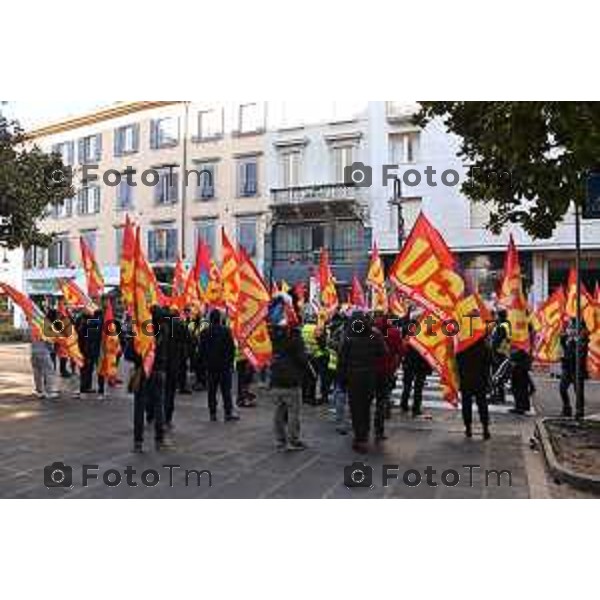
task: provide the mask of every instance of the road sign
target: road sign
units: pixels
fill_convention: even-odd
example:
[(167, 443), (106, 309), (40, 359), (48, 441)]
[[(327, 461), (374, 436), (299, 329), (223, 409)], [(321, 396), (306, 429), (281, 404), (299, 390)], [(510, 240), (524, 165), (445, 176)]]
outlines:
[(588, 175), (586, 197), (582, 213), (582, 217), (585, 219), (600, 219), (600, 172), (595, 172)]

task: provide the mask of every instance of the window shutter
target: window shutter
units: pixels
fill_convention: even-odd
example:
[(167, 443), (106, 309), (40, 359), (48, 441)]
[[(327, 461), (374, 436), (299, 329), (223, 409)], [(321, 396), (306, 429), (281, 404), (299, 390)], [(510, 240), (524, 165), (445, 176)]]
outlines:
[(159, 171), (159, 180), (157, 185), (153, 187), (154, 193), (154, 200), (156, 204), (160, 204), (162, 201), (162, 193), (164, 185), (164, 176), (163, 172)]
[(96, 156), (95, 158), (97, 162), (101, 162), (102, 158), (102, 134), (97, 134), (96, 137)]
[(157, 149), (158, 147), (158, 121), (156, 120), (152, 120), (151, 122), (150, 133), (150, 145), (152, 149)]
[(80, 138), (78, 141), (78, 162), (81, 164), (87, 162), (87, 158), (85, 155), (85, 149), (84, 138)]
[(168, 183), (172, 184), (168, 187), (168, 194), (169, 194), (168, 198), (169, 202), (175, 203), (178, 201), (179, 181), (178, 173), (174, 172), (171, 174), (173, 175), (167, 174)]
[(170, 261), (174, 261), (176, 256), (177, 236), (177, 229), (169, 229), (167, 235), (167, 259)]
[(133, 124), (133, 151), (138, 153), (139, 149), (140, 126), (139, 124), (135, 124), (134, 126)]
[(99, 186), (95, 186), (91, 188), (91, 189), (93, 193), (93, 208), (92, 212), (95, 213), (99, 213), (100, 211), (100, 188)]
[(71, 257), (71, 252), (70, 243), (69, 239), (65, 238), (63, 240), (63, 265), (66, 266), (70, 265)]
[(67, 160), (69, 165), (73, 165), (75, 163), (74, 148), (74, 143), (75, 142), (71, 141), (67, 143)]
[(246, 173), (247, 181), (246, 186), (248, 195), (256, 195), (257, 191), (257, 162), (250, 162), (246, 164), (247, 168)]
[(65, 201), (65, 216), (70, 217), (72, 216), (73, 212), (73, 199), (68, 197)]
[(115, 157), (119, 157), (123, 154), (121, 152), (122, 144), (122, 140), (123, 128), (116, 128), (114, 131), (114, 142), (113, 153)]
[(245, 163), (241, 161), (238, 165), (238, 196), (243, 196), (246, 184), (245, 179), (246, 172), (245, 167)]

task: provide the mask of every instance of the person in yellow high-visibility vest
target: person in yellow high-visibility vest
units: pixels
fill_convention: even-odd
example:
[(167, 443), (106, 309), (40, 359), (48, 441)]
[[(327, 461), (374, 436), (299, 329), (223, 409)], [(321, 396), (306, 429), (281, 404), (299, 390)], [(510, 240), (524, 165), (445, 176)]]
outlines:
[[(309, 361), (315, 374), (309, 371), (305, 376), (302, 387), (302, 394), (303, 402), (315, 405), (327, 401), (326, 385), (327, 375), (328, 352), (326, 347), (323, 329), (319, 328), (313, 317), (308, 317), (301, 330), (301, 334)], [(322, 397), (317, 402), (316, 393), (317, 376), (321, 379), (321, 387)]]

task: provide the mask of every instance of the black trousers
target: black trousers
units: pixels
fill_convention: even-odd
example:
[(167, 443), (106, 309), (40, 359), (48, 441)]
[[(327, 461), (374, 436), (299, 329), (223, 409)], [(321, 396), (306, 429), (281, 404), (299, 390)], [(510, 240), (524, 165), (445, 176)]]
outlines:
[(174, 412), (175, 404), (175, 398), (177, 390), (177, 384), (178, 382), (175, 376), (176, 375), (166, 374), (165, 395), (165, 423), (169, 425), (172, 421)]
[(309, 362), (312, 367), (312, 371), (307, 371), (303, 377), (302, 386), (302, 398), (304, 402), (314, 402), (316, 398), (316, 375), (319, 371), (318, 360), (315, 356), (309, 356)]
[(68, 358), (66, 357), (60, 357), (59, 361), (59, 365), (60, 375), (64, 377), (70, 376), (67, 368), (68, 362)]
[(225, 416), (231, 415), (233, 410), (232, 401), (232, 372), (230, 368), (217, 371), (208, 371), (208, 399), (209, 411), (211, 415), (216, 415), (217, 409), (217, 391), (220, 389), (222, 396)]
[(248, 360), (239, 360), (237, 363), (237, 401), (239, 402), (245, 399), (249, 394), (250, 390), (250, 386), (253, 380), (254, 370), (251, 364)]
[(403, 408), (408, 409), (409, 400), (414, 385), (413, 413), (421, 413), (423, 390), (426, 379), (426, 375), (411, 369), (404, 369), (403, 374), (403, 389), (401, 403)]
[(472, 423), (472, 412), (473, 400), (475, 400), (478, 408), (480, 420), (483, 426), (487, 427), (489, 423), (489, 415), (487, 397), (485, 391), (481, 391), (476, 393), (462, 393), (462, 411), (463, 421), (466, 426), (470, 427)]
[(162, 443), (164, 436), (164, 408), (166, 392), (166, 375), (162, 372), (156, 372), (151, 375), (149, 379), (145, 380), (142, 384), (139, 391), (134, 393), (134, 441), (142, 444), (144, 436), (144, 412), (152, 413), (152, 420), (154, 421), (155, 435), (155, 440)]
[[(96, 361), (86, 358), (80, 372), (80, 392), (84, 393), (89, 392), (92, 388), (92, 382), (94, 370), (96, 369)], [(104, 393), (104, 377), (100, 376), (97, 376), (98, 390), (99, 393)]]
[(361, 378), (352, 378), (348, 385), (348, 393), (355, 442), (366, 442), (369, 438), (371, 417), (370, 415), (372, 403), (375, 391), (375, 384), (367, 377)]
[(385, 415), (391, 392), (389, 378), (381, 376), (382, 377), (378, 377), (375, 389), (375, 412), (374, 423), (375, 435), (379, 437), (383, 436), (385, 427)]
[[(572, 386), (576, 395), (576, 387), (575, 374), (566, 371), (562, 371), (559, 387), (560, 394), (563, 405), (563, 412), (570, 414), (572, 411), (569, 393), (569, 388)], [(585, 389), (585, 382), (582, 381), (583, 392)]]
[(528, 371), (521, 372), (514, 369), (511, 382), (512, 386), (513, 395), (515, 399), (515, 410), (526, 412), (529, 411), (531, 407), (530, 398), (530, 379)]

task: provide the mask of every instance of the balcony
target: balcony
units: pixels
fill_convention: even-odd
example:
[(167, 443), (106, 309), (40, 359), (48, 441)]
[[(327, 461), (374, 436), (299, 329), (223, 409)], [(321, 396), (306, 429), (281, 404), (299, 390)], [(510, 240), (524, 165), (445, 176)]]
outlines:
[(419, 112), (419, 105), (413, 102), (391, 101), (386, 101), (386, 117), (389, 122), (394, 123), (411, 122), (413, 116)]
[(338, 184), (321, 184), (287, 188), (271, 189), (272, 204), (276, 206), (302, 205), (325, 202), (346, 201), (358, 201), (365, 197), (365, 188), (360, 188), (340, 183)]

